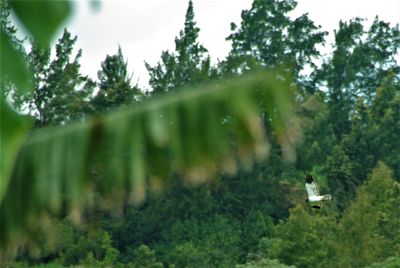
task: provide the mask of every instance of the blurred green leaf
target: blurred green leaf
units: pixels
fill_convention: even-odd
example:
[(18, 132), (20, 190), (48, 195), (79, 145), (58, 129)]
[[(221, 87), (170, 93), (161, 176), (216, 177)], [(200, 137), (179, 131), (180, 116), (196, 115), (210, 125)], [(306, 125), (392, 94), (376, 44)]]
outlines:
[(0, 149), (1, 153), (0, 162), (0, 204), (7, 190), (12, 171), (14, 167), (14, 163), (18, 153), (25, 139), (29, 125), (28, 120), (22, 117), (13, 111), (4, 100), (0, 100), (0, 126), (1, 124), (0, 133)]
[(43, 47), (48, 47), (53, 36), (60, 26), (67, 18), (71, 12), (71, 1), (41, 1), (10, 1), (10, 5), (22, 23), (33, 36), (35, 40)]
[[(18, 89), (23, 90), (28, 88), (29, 82), (29, 74), (22, 53), (18, 51), (12, 46), (9, 38), (1, 30), (0, 35), (0, 65), (0, 75), (1, 79), (5, 79), (12, 81), (16, 85)], [(0, 89), (2, 92), (3, 88)]]
[[(106, 180), (113, 183), (103, 191), (101, 198), (106, 198), (116, 194), (120, 197), (129, 196), (133, 204), (143, 201), (147, 191), (156, 190), (167, 184), (171, 175), (178, 174), (188, 183), (198, 184), (208, 181), (216, 176), (218, 171), (233, 173), (245, 162), (247, 167), (251, 167), (252, 162), (264, 159), (269, 153), (268, 148), (270, 141), (267, 137), (262, 118), (267, 115), (271, 122), (271, 133), (278, 133), (278, 141), (283, 149), (283, 157), (289, 160), (294, 152), (295, 142), (300, 131), (297, 124), (291, 124), (288, 120), (295, 116), (292, 110), (294, 95), (290, 84), (277, 80), (275, 73), (262, 71), (236, 79), (162, 96), (136, 105), (127, 109), (101, 115), (73, 124), (57, 127), (48, 127), (34, 130), (20, 151), (20, 156), (14, 167), (15, 172), (0, 204), (0, 238), (6, 245), (21, 230), (27, 232), (41, 222), (37, 219), (34, 224), (28, 220), (43, 212), (59, 210), (61, 204), (68, 208), (73, 218), (79, 221), (80, 210), (87, 205), (85, 197), (89, 196)], [(113, 198), (113, 206), (122, 206), (123, 197), (119, 201)], [(12, 120), (8, 124), (13, 124), (12, 117), (6, 117)], [(49, 190), (55, 192), (46, 195)]]

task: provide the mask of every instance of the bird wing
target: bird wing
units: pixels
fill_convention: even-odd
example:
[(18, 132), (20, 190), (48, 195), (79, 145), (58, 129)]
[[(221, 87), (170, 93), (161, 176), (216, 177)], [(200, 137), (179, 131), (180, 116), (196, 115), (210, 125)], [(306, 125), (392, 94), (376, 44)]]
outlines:
[(307, 183), (305, 184), (308, 196), (310, 197), (311, 196), (318, 196), (319, 194), (319, 190), (317, 185), (315, 181), (314, 181), (310, 183)]

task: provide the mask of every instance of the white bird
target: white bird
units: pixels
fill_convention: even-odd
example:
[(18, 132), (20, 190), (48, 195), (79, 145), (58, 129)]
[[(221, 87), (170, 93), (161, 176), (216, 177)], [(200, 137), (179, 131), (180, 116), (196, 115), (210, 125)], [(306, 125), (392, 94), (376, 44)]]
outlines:
[(331, 195), (328, 194), (324, 195), (320, 195), (319, 193), (319, 189), (315, 180), (313, 176), (309, 174), (307, 174), (305, 179), (305, 183), (306, 189), (308, 195), (308, 199), (306, 199), (306, 202), (314, 203), (318, 203), (318, 204), (311, 206), (314, 208), (319, 209), (322, 207), (323, 201), (331, 200)]

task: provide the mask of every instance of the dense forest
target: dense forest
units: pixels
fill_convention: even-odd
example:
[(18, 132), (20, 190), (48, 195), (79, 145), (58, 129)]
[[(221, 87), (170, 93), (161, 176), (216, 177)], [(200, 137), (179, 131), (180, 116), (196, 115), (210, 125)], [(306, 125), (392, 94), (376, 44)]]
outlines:
[[(294, 99), (292, 125), (281, 135), (266, 111), (262, 123), (269, 138), (269, 157), (251, 164), (231, 165), (196, 183), (190, 183), (159, 160), (160, 154), (149, 144), (146, 159), (154, 169), (164, 170), (163, 185), (150, 185), (153, 190), (139, 188), (136, 196), (147, 195), (135, 203), (118, 190), (106, 199), (95, 199), (114, 184), (113, 177), (119, 169), (106, 170), (102, 165), (101, 152), (95, 155), (89, 176), (97, 185), (93, 192), (95, 204), (74, 218), (61, 203), (59, 213), (49, 213), (44, 229), (30, 229), (28, 242), (16, 250), (11, 258), (2, 253), (2, 267), (241, 267), (295, 267), (302, 268), (325, 267), (362, 267), (391, 268), (400, 267), (400, 33), (398, 25), (391, 25), (377, 18), (368, 22), (360, 18), (338, 22), (333, 44), (327, 44), (327, 34), (305, 14), (295, 18), (288, 15), (296, 6), (295, 0), (254, 0), (250, 9), (241, 11), (241, 25), (231, 24), (231, 32), (226, 39), (232, 46), (227, 58), (214, 64), (206, 48), (199, 42), (193, 1), (189, 0), (184, 25), (176, 37), (174, 51), (162, 51), (157, 65), (145, 64), (150, 76), (148, 88), (142, 88), (131, 81), (122, 47), (117, 48), (115, 55), (106, 55), (99, 67), (96, 80), (80, 72), (80, 57), (85, 51), (79, 50), (74, 54), (77, 37), (65, 29), (55, 44), (55, 55), (32, 39), (28, 51), (19, 38), (10, 17), (11, 9), (7, 1), (1, 1), (0, 21), (3, 34), (7, 35), (15, 49), (20, 51), (33, 74), (30, 91), (18, 91), (12, 82), (2, 79), (2, 94), (14, 110), (34, 120), (33, 131), (60, 128), (114, 111), (123, 111), (127, 108), (151, 105), (153, 99), (172, 98), (182, 92), (189, 92), (212, 84), (223, 88), (224, 81), (237, 79), (261, 70), (273, 70), (270, 74), (296, 88)], [(314, 174), (322, 192), (332, 194), (332, 199), (319, 210), (312, 209), (305, 201), (307, 197), (304, 185), (305, 174)], [(192, 141), (201, 140), (203, 130), (189, 131), (189, 126), (181, 124)], [(0, 205), (1, 225), (9, 214), (5, 208), (8, 195)], [(204, 111), (190, 116), (205, 118), (203, 128), (208, 129), (208, 112)], [(222, 115), (218, 124), (229, 125), (230, 117)], [(243, 109), (237, 102), (234, 107), (239, 115)], [(328, 53), (321, 53), (322, 47), (331, 47)], [(155, 138), (163, 140), (162, 128)], [(0, 238), (8, 239), (4, 232)]]

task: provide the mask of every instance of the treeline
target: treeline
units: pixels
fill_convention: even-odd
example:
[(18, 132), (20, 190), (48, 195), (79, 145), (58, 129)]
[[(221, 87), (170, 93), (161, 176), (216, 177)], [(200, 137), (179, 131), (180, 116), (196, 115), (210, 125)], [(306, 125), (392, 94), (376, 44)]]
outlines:
[[(91, 267), (346, 267), (400, 267), (400, 68), (399, 63), (400, 33), (399, 28), (376, 18), (368, 28), (361, 18), (339, 22), (331, 52), (323, 56), (318, 48), (326, 45), (326, 34), (305, 14), (294, 19), (288, 15), (296, 6), (296, 1), (254, 0), (251, 9), (242, 11), (240, 25), (231, 24), (231, 33), (226, 39), (232, 43), (232, 48), (225, 60), (212, 65), (207, 49), (198, 42), (199, 29), (195, 22), (193, 3), (189, 1), (184, 27), (175, 40), (175, 51), (162, 51), (160, 62), (153, 66), (146, 64), (150, 77), (150, 90), (132, 84), (121, 47), (115, 55), (107, 55), (101, 65), (96, 81), (80, 73), (79, 61), (82, 51), (72, 54), (76, 39), (66, 29), (56, 45), (56, 54), (53, 58), (33, 42), (30, 51), (25, 53), (27, 61), (34, 74), (34, 91), (24, 94), (16, 94), (11, 85), (5, 85), (7, 95), (16, 109), (33, 117), (37, 127), (65, 124), (107, 111), (137, 104), (151, 98), (211, 82), (215, 83), (262, 68), (277, 70), (277, 76), (283, 79), (291, 76), (297, 88), (296, 110), (304, 133), (296, 135), (301, 142), (297, 149), (294, 165), (283, 158), (285, 148), (280, 146), (273, 133), (268, 133), (272, 140), (270, 158), (249, 168), (240, 169), (236, 175), (220, 174), (208, 184), (195, 187), (186, 185), (176, 174), (171, 174), (171, 184), (159, 192), (151, 192), (140, 206), (125, 205), (118, 213), (106, 209), (104, 204), (84, 215), (87, 225), (75, 226), (68, 217), (54, 217), (52, 226), (48, 232), (32, 234), (37, 250), (21, 251), (10, 267), (38, 266), (51, 267), (81, 265)], [(313, 211), (305, 204), (304, 175), (309, 172), (315, 175), (324, 193), (330, 193), (334, 198), (319, 211)], [(2, 2), (1, 24), (8, 34), (14, 37), (15, 46), (23, 50), (22, 42), (15, 37), (16, 28), (11, 25), (6, 4)], [(101, 181), (104, 175), (97, 173), (95, 180)], [(265, 120), (266, 130), (270, 121)]]

